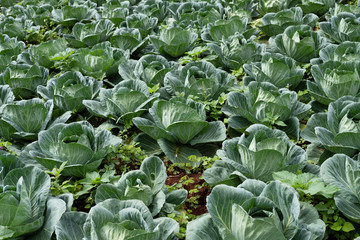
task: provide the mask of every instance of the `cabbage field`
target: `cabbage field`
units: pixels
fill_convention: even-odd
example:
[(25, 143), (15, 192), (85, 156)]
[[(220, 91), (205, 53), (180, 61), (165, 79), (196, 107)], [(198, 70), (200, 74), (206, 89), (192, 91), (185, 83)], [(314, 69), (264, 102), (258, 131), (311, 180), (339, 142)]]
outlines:
[(29, 240), (345, 240), (360, 240), (360, 2), (356, 0), (66, 0), (0, 0), (0, 239)]

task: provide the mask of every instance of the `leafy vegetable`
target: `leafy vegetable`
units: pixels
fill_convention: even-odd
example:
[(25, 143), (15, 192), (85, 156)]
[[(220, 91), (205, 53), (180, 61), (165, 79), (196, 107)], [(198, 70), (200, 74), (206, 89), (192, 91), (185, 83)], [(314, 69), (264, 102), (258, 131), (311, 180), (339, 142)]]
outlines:
[(360, 21), (354, 14), (348, 13), (340, 13), (336, 16), (333, 16), (328, 22), (324, 22), (320, 23), (320, 28), (327, 38), (336, 43), (341, 43), (345, 41), (351, 41), (360, 42)]
[(119, 64), (128, 58), (129, 54), (121, 50), (116, 50), (111, 47), (109, 42), (104, 42), (95, 45), (91, 49), (85, 48), (80, 49), (76, 51), (76, 53), (71, 56), (70, 65), (70, 69), (73, 71), (79, 71), (83, 74), (101, 80), (107, 76), (111, 76), (117, 73)]
[(110, 20), (103, 19), (97, 22), (85, 24), (81, 23), (76, 23), (72, 29), (72, 35), (64, 35), (65, 39), (69, 42), (71, 46), (78, 48), (83, 47), (90, 46), (90, 47), (102, 42), (106, 41), (111, 35), (114, 25)]
[(226, 136), (226, 130), (224, 125), (221, 121), (211, 122), (210, 123), (206, 121), (206, 114), (204, 108), (205, 106), (199, 103), (194, 102), (189, 99), (185, 102), (175, 98), (169, 101), (160, 100), (154, 102), (153, 106), (149, 109), (150, 116), (147, 118), (143, 118), (137, 117), (133, 119), (133, 123), (146, 134), (157, 141), (165, 155), (173, 162), (179, 162), (188, 163), (190, 162), (188, 157), (192, 155), (200, 156), (202, 155), (200, 151), (202, 144), (208, 144), (212, 142), (218, 142), (224, 140)]
[(123, 175), (117, 183), (113, 184), (104, 184), (98, 187), (95, 197), (96, 204), (110, 198), (115, 199), (126, 200), (137, 199), (142, 201), (147, 206), (151, 212), (152, 216), (157, 216), (160, 212), (169, 214), (173, 212), (175, 208), (184, 203), (187, 197), (187, 191), (183, 189), (171, 191), (172, 192), (167, 193), (167, 189), (165, 189), (165, 181), (167, 177), (165, 165), (163, 163), (158, 157), (148, 157), (143, 161), (139, 170), (130, 171)]
[(37, 162), (47, 169), (52, 169), (66, 162), (62, 175), (67, 176), (85, 176), (86, 172), (93, 171), (100, 165), (103, 159), (111, 150), (111, 146), (117, 146), (121, 141), (120, 139), (114, 136), (108, 130), (103, 130), (96, 133), (91, 124), (85, 121), (80, 122), (75, 122), (68, 124), (59, 123), (47, 130), (39, 133), (38, 141), (32, 143), (26, 146), (23, 152), (26, 156), (33, 159), (28, 159), (27, 165), (37, 165)]
[(247, 136), (244, 133), (239, 139), (239, 137), (224, 141), (222, 150), (218, 150), (217, 154), (222, 159), (216, 161), (211, 168), (207, 169), (203, 174), (204, 178), (209, 184), (214, 185), (222, 183), (235, 186), (246, 179), (256, 179), (264, 181), (268, 181), (273, 179), (272, 174), (277, 171), (286, 170), (295, 172), (303, 167), (307, 159), (305, 151), (291, 142), (284, 132), (267, 128), (266, 126), (256, 124), (251, 126), (246, 130)]
[(261, 19), (262, 23), (260, 29), (268, 36), (275, 36), (284, 32), (287, 27), (295, 25), (309, 25), (310, 27), (314, 27), (318, 21), (318, 17), (314, 14), (311, 13), (304, 16), (302, 9), (299, 7), (292, 7), (294, 8), (286, 9), (282, 10), (275, 13), (273, 12), (265, 14)]
[(152, 103), (160, 94), (156, 94), (150, 95), (147, 85), (141, 81), (135, 81), (127, 80), (119, 83), (112, 89), (101, 89), (99, 96), (100, 101), (94, 100), (84, 100), (83, 103), (90, 112), (94, 115), (112, 119), (117, 123), (130, 124), (134, 117), (139, 117), (148, 110)]
[(72, 112), (80, 111), (85, 108), (82, 104), (82, 100), (89, 100), (93, 99), (99, 94), (102, 83), (95, 79), (90, 77), (85, 77), (79, 72), (67, 72), (57, 77), (51, 79), (47, 82), (47, 86), (39, 86), (37, 89), (39, 94), (46, 100), (53, 99), (55, 106), (59, 108), (64, 111), (74, 111)]
[(89, 8), (85, 6), (72, 6), (69, 5), (65, 6), (60, 9), (54, 9), (52, 12), (52, 17), (54, 21), (62, 25), (67, 27), (71, 27), (75, 25), (77, 22), (86, 20), (90, 20), (95, 17), (96, 13), (97, 12), (93, 9)]
[(161, 31), (159, 37), (154, 36), (150, 37), (150, 40), (154, 46), (159, 52), (163, 54), (167, 54), (173, 57), (178, 57), (184, 54), (184, 53), (192, 48), (197, 40), (198, 34), (176, 27), (172, 28), (169, 28)]
[(244, 78), (244, 84), (248, 85), (251, 81), (264, 82), (269, 82), (280, 88), (291, 86), (289, 87), (294, 88), (299, 84), (303, 77), (305, 70), (301, 69), (296, 66), (296, 62), (292, 59), (282, 55), (278, 54), (265, 53), (262, 57), (261, 62), (255, 62), (248, 64), (243, 65), (244, 70), (249, 76)]
[(221, 95), (219, 94), (228, 92), (230, 88), (234, 86), (236, 81), (235, 78), (224, 71), (215, 68), (211, 63), (203, 61), (204, 62), (190, 62), (185, 66), (173, 71), (168, 72), (165, 76), (164, 81), (165, 88), (169, 94), (173, 96), (178, 95), (186, 97), (193, 96), (197, 98), (202, 101), (216, 100)]
[(264, 45), (258, 43), (254, 41), (257, 38), (254, 36), (247, 39), (243, 35), (237, 34), (232, 36), (226, 40), (222, 40), (218, 43), (209, 43), (207, 44), (210, 48), (218, 57), (222, 66), (228, 69), (234, 70), (238, 70), (245, 63), (253, 61), (261, 61), (261, 55), (264, 51)]
[(360, 62), (341, 62), (329, 61), (322, 64), (312, 66), (311, 71), (315, 81), (307, 81), (307, 85), (310, 93), (316, 100), (322, 104), (327, 105), (332, 102), (344, 96), (358, 96), (360, 87)]
[(27, 236), (27, 239), (49, 239), (54, 231), (56, 222), (58, 221), (66, 209), (65, 202), (58, 198), (50, 198), (49, 194), (50, 184), (50, 178), (46, 173), (35, 167), (26, 167), (24, 168), (17, 168), (10, 171), (6, 176), (3, 181), (4, 188), (0, 190), (0, 209), (2, 213), (0, 219), (0, 223), (1, 229), (0, 238), (15, 238)]
[(0, 84), (6, 84), (10, 86), (16, 98), (26, 99), (33, 97), (36, 93), (36, 89), (38, 86), (45, 85), (48, 79), (49, 71), (45, 68), (37, 65), (18, 64), (14, 65), (9, 65), (0, 75)]
[(316, 209), (307, 203), (300, 202), (296, 191), (292, 188), (278, 181), (273, 181), (268, 184), (257, 180), (247, 180), (242, 184), (237, 187), (238, 188), (222, 185), (216, 186), (208, 198), (207, 205), (209, 213), (189, 223), (187, 229), (187, 236), (189, 240), (212, 239), (220, 240), (231, 239), (252, 239), (256, 240), (265, 239), (270, 236), (273, 239), (279, 240), (292, 239), (323, 239), (325, 232), (325, 226), (324, 222), (320, 220)]
[(125, 239), (129, 240), (142, 239), (149, 239), (153, 240), (157, 239), (162, 240), (170, 239), (179, 228), (178, 224), (175, 220), (165, 217), (153, 219), (149, 210), (142, 201), (136, 200), (127, 200), (109, 199), (98, 204), (90, 210), (84, 225), (83, 227), (84, 231), (85, 239), (93, 239), (95, 238), (100, 240), (113, 239)]
[[(53, 103), (51, 100), (44, 103), (41, 99), (33, 98), (34, 99), (12, 102), (5, 104), (2, 108), (0, 123), (0, 135), (4, 138), (9, 140), (13, 138), (15, 139), (36, 140), (39, 132), (50, 127), (51, 125), (51, 120), (53, 109)], [(66, 122), (70, 116), (70, 113), (66, 113), (58, 119), (57, 122)]]
[(309, 63), (311, 59), (319, 56), (319, 52), (321, 48), (325, 47), (327, 43), (325, 38), (320, 36), (318, 32), (314, 32), (310, 26), (306, 25), (296, 25), (294, 26), (290, 26), (286, 28), (283, 34), (280, 34), (275, 37), (270, 38), (269, 45), (273, 52), (277, 52), (288, 56), (300, 63)]
[(279, 89), (270, 83), (264, 82), (250, 82), (247, 89), (244, 93), (238, 92), (232, 92), (228, 94), (227, 100), (222, 110), (226, 115), (230, 116), (229, 123), (229, 127), (237, 131), (242, 132), (249, 126), (254, 123), (260, 123), (269, 126), (277, 126), (288, 134), (297, 138), (299, 137), (300, 128), (299, 127), (299, 121), (310, 108), (310, 105), (305, 104), (298, 101), (296, 92), (290, 91), (284, 88)]
[(359, 98), (349, 96), (345, 96), (330, 104), (327, 113), (317, 113), (312, 115), (307, 123), (306, 127), (302, 133), (302, 137), (306, 140), (314, 144), (320, 144), (328, 151), (335, 153), (343, 153), (352, 156), (359, 152), (360, 148), (359, 135), (359, 103)]

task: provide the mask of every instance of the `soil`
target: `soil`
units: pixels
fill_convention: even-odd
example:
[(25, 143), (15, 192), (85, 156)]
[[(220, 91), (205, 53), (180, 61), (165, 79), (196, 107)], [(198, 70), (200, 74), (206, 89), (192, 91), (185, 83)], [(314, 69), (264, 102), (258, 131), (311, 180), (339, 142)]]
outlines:
[[(198, 205), (191, 204), (190, 202), (186, 201), (185, 204), (185, 210), (191, 210), (191, 214), (198, 216), (207, 213), (206, 203), (206, 199), (209, 194), (210, 194), (211, 190), (207, 186), (203, 186), (200, 190), (199, 188), (197, 193), (188, 194), (188, 199), (192, 197), (199, 196), (198, 201)], [(168, 173), (168, 177), (166, 181), (166, 185), (172, 186), (173, 185), (179, 183), (181, 178), (186, 175), (190, 178), (192, 178), (194, 182), (192, 183), (186, 184), (188, 185), (183, 184), (183, 188), (187, 190), (189, 192), (190, 190), (195, 188), (195, 185), (202, 185), (205, 181), (199, 178), (203, 175), (200, 173), (193, 173), (187, 174), (183, 172), (180, 173), (175, 175), (173, 173), (169, 172)]]

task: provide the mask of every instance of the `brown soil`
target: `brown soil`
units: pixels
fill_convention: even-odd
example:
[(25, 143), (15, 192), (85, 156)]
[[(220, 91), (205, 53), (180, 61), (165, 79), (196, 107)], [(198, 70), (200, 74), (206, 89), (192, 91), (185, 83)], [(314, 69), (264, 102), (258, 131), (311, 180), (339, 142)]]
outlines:
[[(194, 206), (190, 202), (186, 201), (185, 204), (185, 209), (187, 210), (191, 210), (191, 214), (198, 216), (202, 214), (207, 213), (206, 203), (206, 199), (209, 194), (210, 194), (211, 190), (206, 186), (205, 186), (200, 189), (197, 190), (200, 192), (189, 194), (187, 199), (192, 198), (190, 197), (200, 196), (198, 199), (198, 205)], [(186, 184), (188, 185), (183, 184), (183, 188), (187, 190), (188, 191), (195, 188), (195, 185), (202, 185), (205, 181), (202, 179), (198, 179), (203, 175), (200, 173), (192, 173), (188, 174), (181, 172), (181, 173), (174, 175), (172, 173), (168, 173), (168, 177), (166, 181), (166, 185), (173, 185), (179, 183), (180, 179), (184, 176), (186, 175), (190, 178), (192, 178), (194, 182), (192, 183)]]

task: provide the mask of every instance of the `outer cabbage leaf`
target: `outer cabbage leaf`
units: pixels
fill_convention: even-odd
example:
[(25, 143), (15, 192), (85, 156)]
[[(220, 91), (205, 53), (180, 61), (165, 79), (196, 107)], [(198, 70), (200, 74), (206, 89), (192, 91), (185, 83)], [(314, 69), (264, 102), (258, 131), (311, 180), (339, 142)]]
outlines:
[(258, 6), (258, 11), (259, 11), (261, 15), (265, 15), (267, 13), (274, 12), (278, 12), (285, 9), (288, 9), (295, 6), (299, 1), (300, 0), (260, 0)]
[(331, 185), (336, 186), (339, 190), (335, 197), (335, 203), (339, 210), (347, 217), (352, 220), (356, 222), (360, 222), (360, 186), (359, 182), (360, 176), (360, 168), (359, 161), (356, 161), (347, 156), (343, 154), (337, 154), (332, 157), (326, 160), (321, 166), (320, 173), (325, 182)]
[(60, 38), (56, 40), (52, 40), (45, 42), (43, 42), (38, 45), (32, 45), (29, 50), (31, 61), (49, 69), (54, 66), (56, 60), (58, 56), (69, 50), (66, 43), (65, 39), (61, 38)]
[(360, 43), (356, 42), (350, 42), (347, 41), (343, 42), (338, 45), (332, 44), (328, 44), (325, 48), (321, 49), (319, 54), (319, 58), (314, 59), (310, 60), (312, 65), (317, 65), (323, 63), (331, 61), (342, 62), (342, 63), (347, 62), (359, 62), (360, 60), (358, 56), (360, 53)]
[(42, 240), (49, 239), (54, 231), (57, 222), (66, 209), (64, 200), (56, 198), (49, 198), (50, 182), (50, 177), (43, 171), (35, 167), (27, 167), (23, 168), (17, 168), (10, 171), (4, 179), (3, 183), (6, 187), (0, 190), (0, 209), (2, 213), (0, 219), (1, 233), (0, 238), (12, 238), (30, 236), (28, 239), (38, 239)]
[(132, 53), (142, 50), (143, 48), (147, 46), (147, 39), (143, 39), (141, 36), (140, 31), (136, 28), (126, 28), (122, 27), (124, 28), (117, 28), (113, 33), (109, 40), (110, 41), (112, 46), (123, 50), (129, 50), (131, 54)]

